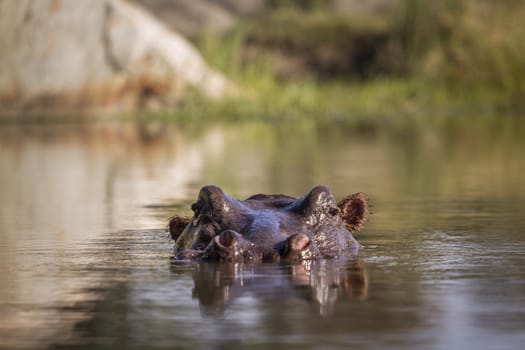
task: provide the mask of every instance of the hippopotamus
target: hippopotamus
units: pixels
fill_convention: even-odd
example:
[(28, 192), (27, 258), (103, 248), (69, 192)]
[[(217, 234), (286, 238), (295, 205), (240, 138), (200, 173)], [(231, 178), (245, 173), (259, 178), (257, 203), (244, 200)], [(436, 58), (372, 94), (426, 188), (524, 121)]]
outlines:
[(352, 235), (362, 227), (368, 216), (368, 205), (367, 196), (361, 192), (350, 195), (338, 202), (329, 188), (321, 185), (315, 187), (300, 198), (279, 194), (257, 194), (243, 200), (234, 199), (228, 195), (219, 187), (212, 185), (207, 185), (201, 188), (196, 202), (191, 205), (193, 217), (172, 216), (168, 225), (170, 234), (175, 243), (175, 256), (179, 259), (196, 259), (232, 262), (263, 261), (300, 261), (325, 257), (335, 257), (346, 251), (357, 251), (361, 246)]

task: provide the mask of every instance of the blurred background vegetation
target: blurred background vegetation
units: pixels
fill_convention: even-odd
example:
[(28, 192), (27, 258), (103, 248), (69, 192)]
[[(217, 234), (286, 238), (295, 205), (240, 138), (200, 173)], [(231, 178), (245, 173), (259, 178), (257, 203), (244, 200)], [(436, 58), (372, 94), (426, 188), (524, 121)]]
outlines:
[(525, 2), (517, 0), (488, 1), (484, 0), (430, 0), (368, 1), (361, 4), (380, 2), (384, 6), (362, 11), (343, 10), (332, 1), (313, 0), (305, 1), (292, 0), (282, 1), (268, 1), (264, 10), (255, 15), (239, 16), (234, 25), (226, 30), (205, 30), (191, 37), (207, 61), (236, 83), (239, 88), (235, 96), (219, 102), (205, 103), (198, 93), (185, 100), (175, 112), (157, 114), (167, 118), (199, 120), (212, 117), (238, 119), (312, 119), (319, 122), (339, 121), (354, 124), (397, 123), (401, 120), (458, 115), (516, 114), (523, 111), (525, 91), (525, 27), (521, 24), (525, 14)]

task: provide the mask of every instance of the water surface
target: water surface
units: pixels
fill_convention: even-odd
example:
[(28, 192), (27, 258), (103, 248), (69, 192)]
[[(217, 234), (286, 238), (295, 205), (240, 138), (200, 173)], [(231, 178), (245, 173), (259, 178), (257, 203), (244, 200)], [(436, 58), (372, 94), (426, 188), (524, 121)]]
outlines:
[[(525, 340), (525, 149), (525, 123), (518, 119), (502, 118), (495, 121), (456, 122), (433, 128), (407, 128), (395, 131), (350, 131), (336, 125), (319, 128), (310, 125), (228, 124), (194, 128), (152, 123), (107, 123), (0, 126), (0, 349), (61, 348), (153, 348), (219, 348), (332, 349), (348, 347), (418, 349), (519, 349)], [(241, 198), (257, 193), (282, 193), (299, 196), (318, 183), (328, 185), (338, 198), (356, 191), (368, 192), (374, 210), (370, 220), (356, 238), (366, 246), (358, 256), (290, 265), (258, 264), (223, 265), (173, 262), (170, 242), (164, 228), (168, 217), (174, 213), (187, 214), (201, 186), (210, 183), (219, 185), (232, 195)]]

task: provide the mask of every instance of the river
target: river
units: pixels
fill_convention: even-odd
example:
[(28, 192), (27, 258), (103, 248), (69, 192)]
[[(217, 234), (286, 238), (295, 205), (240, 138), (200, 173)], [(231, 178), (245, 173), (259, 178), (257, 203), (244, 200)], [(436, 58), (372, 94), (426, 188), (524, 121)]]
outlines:
[[(109, 122), (0, 125), (0, 349), (245, 349), (338, 349), (356, 347), (363, 349), (520, 349), (525, 341), (525, 123), (521, 118), (451, 121), (432, 127), (404, 127), (390, 130), (348, 129), (338, 125), (235, 123), (194, 126), (148, 122)], [(319, 183), (330, 186), (337, 198), (359, 191), (368, 193), (372, 207), (370, 220), (356, 237), (365, 247), (358, 256), (308, 262), (299, 265), (182, 263), (173, 260), (172, 245), (164, 226), (173, 213), (188, 215), (201, 185), (217, 184), (234, 197), (244, 198), (256, 193), (279, 193), (300, 196)]]

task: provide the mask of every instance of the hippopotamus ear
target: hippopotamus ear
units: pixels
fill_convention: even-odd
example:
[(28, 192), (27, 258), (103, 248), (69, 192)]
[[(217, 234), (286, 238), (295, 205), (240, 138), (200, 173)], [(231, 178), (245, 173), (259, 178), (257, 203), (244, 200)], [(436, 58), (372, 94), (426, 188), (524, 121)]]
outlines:
[(346, 227), (350, 232), (354, 232), (359, 230), (363, 225), (367, 219), (369, 214), (368, 199), (366, 193), (355, 193), (340, 201), (338, 205), (340, 212), (341, 217)]
[(168, 230), (172, 239), (176, 241), (177, 239), (184, 230), (191, 220), (192, 219), (188, 217), (178, 216), (175, 215), (169, 219), (168, 228)]

